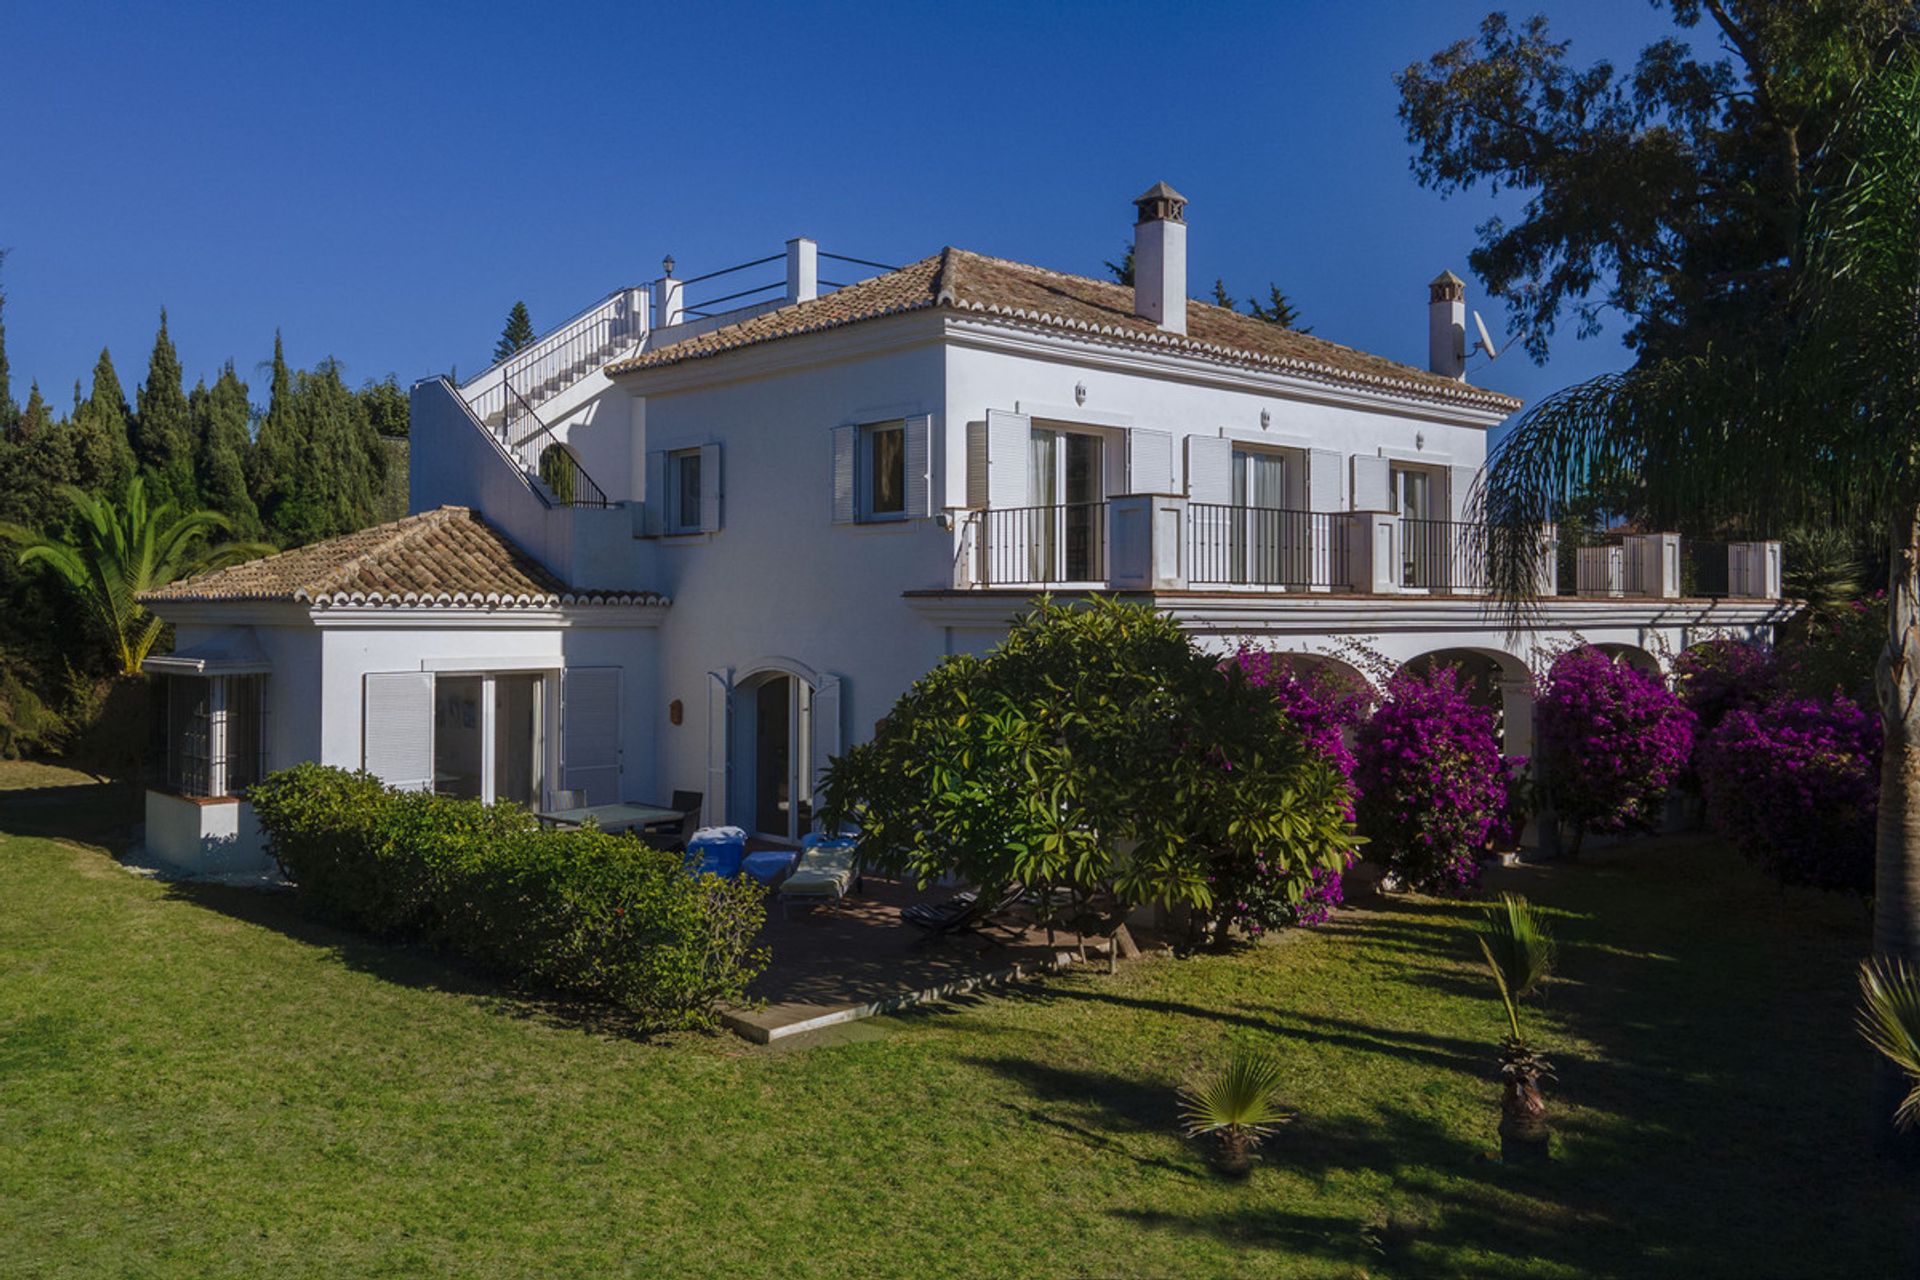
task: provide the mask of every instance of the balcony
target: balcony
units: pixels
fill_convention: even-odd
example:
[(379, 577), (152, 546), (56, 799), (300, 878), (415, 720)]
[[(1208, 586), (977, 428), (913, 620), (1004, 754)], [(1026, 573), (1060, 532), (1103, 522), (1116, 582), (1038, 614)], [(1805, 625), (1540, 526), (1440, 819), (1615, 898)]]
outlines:
[[(960, 524), (954, 586), (964, 589), (1049, 589), (1482, 596), (1490, 593), (1481, 529), (1454, 521), (1409, 519), (1387, 512), (1323, 512), (1191, 502), (1178, 496), (1123, 495), (1100, 502), (969, 511)], [(1536, 587), (1539, 594), (1598, 597), (1780, 599), (1780, 548), (1777, 542), (1699, 542), (1672, 534), (1623, 534), (1609, 545), (1563, 548), (1550, 531), (1539, 556)]]

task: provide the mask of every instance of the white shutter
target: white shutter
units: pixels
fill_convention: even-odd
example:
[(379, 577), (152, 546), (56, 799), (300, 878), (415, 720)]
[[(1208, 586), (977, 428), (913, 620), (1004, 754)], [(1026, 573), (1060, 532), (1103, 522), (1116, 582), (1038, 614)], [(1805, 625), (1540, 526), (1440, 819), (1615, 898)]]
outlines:
[(621, 669), (613, 667), (568, 667), (563, 673), (561, 719), (563, 788), (583, 791), (586, 805), (617, 803), (621, 800)]
[(920, 415), (907, 417), (904, 422), (905, 448), (905, 514), (912, 519), (932, 516), (931, 493), (931, 415)]
[(1352, 509), (1356, 511), (1386, 512), (1391, 510), (1391, 487), (1390, 464), (1387, 458), (1377, 456), (1355, 455), (1352, 459)]
[(363, 727), (363, 768), (389, 787), (407, 790), (430, 790), (433, 783), (434, 677), (429, 672), (369, 674), (365, 677)]
[(1032, 438), (1032, 425), (1030, 416), (989, 409), (986, 424), (986, 505), (997, 508), (1016, 508), (1030, 505), (1030, 454)]
[(721, 528), (721, 505), (723, 498), (720, 444), (702, 445), (699, 450), (701, 491), (700, 528), (702, 532), (715, 532)]
[(1477, 468), (1457, 466), (1450, 468), (1449, 477), (1451, 519), (1457, 522), (1467, 522), (1470, 517), (1469, 507), (1472, 497), (1472, 490), (1479, 473)]
[(1342, 493), (1342, 455), (1337, 451), (1314, 449), (1309, 452), (1307, 490), (1308, 502), (1307, 509), (1314, 512), (1337, 512), (1343, 510)]
[(818, 811), (820, 804), (820, 788), (824, 772), (829, 762), (841, 752), (841, 694), (842, 682), (838, 676), (824, 675), (813, 685), (811, 774), (814, 791), (814, 811)]
[(730, 676), (725, 671), (708, 672), (708, 703), (707, 784), (704, 805), (703, 824), (710, 826), (726, 825), (728, 820), (729, 728), (732, 694)]
[(1167, 432), (1135, 428), (1126, 432), (1127, 490), (1129, 494), (1160, 494), (1173, 492), (1173, 436)]
[(832, 428), (832, 473), (831, 482), (833, 523), (853, 523), (857, 517), (856, 497), (857, 451), (859, 440), (859, 428), (850, 424)]
[(657, 536), (664, 532), (668, 500), (667, 485), (667, 454), (663, 451), (651, 451), (646, 456), (645, 492), (643, 500), (643, 526), (645, 534)]
[(976, 510), (986, 507), (988, 500), (987, 472), (988, 452), (987, 426), (982, 420), (967, 423), (966, 434), (966, 478), (965, 491), (967, 508)]
[(1191, 502), (1226, 505), (1232, 502), (1232, 477), (1233, 453), (1231, 440), (1217, 436), (1189, 435), (1186, 440), (1186, 495)]

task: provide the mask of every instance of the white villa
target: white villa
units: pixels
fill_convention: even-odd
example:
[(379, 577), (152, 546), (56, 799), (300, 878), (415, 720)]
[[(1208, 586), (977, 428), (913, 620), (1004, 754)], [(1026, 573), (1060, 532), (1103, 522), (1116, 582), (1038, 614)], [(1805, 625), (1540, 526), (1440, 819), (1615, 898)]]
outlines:
[(170, 680), (167, 785), (147, 798), (148, 850), (187, 869), (242, 869), (262, 859), (244, 788), (265, 771), (307, 760), (369, 770), (394, 785), (549, 807), (563, 791), (592, 804), (699, 792), (705, 819), (789, 841), (809, 830), (818, 771), (845, 744), (863, 739), (912, 681), (947, 655), (989, 648), (1036, 593), (1124, 595), (1168, 612), (1211, 649), (1268, 646), (1329, 661), (1354, 641), (1393, 661), (1460, 660), (1502, 711), (1508, 751), (1528, 752), (1532, 680), (1548, 654), (1583, 639), (1655, 667), (1708, 635), (1763, 636), (1783, 613), (1777, 543), (1690, 545), (1667, 533), (1580, 549), (1575, 583), (1560, 582), (1553, 548), (1541, 557), (1542, 609), (1516, 634), (1487, 597), (1465, 506), (1492, 428), (1519, 402), (1468, 383), (1464, 284), (1446, 272), (1428, 286), (1426, 368), (1412, 367), (1188, 298), (1185, 199), (1162, 183), (1139, 198), (1131, 288), (949, 248), (897, 269), (821, 252), (810, 239), (728, 271), (623, 289), (464, 385), (429, 378), (412, 389), (412, 511), (407, 519), (172, 585), (146, 598), (177, 630), (177, 650), (146, 665)]

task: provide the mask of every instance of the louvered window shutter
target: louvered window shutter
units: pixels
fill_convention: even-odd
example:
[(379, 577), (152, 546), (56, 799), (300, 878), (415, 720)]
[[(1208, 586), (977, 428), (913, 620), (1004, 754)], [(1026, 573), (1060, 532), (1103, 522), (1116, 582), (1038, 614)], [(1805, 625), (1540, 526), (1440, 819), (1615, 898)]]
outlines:
[(987, 425), (982, 420), (967, 423), (966, 478), (966, 501), (968, 508), (976, 510), (986, 507), (988, 500), (988, 448)]
[(857, 453), (859, 442), (859, 428), (849, 425), (834, 427), (832, 434), (832, 519), (834, 523), (852, 523), (857, 519), (858, 511), (856, 501), (857, 465)]
[(405, 790), (430, 790), (433, 782), (434, 681), (430, 672), (374, 673), (364, 677), (363, 767), (387, 786)]
[(1473, 486), (1479, 474), (1477, 467), (1454, 467), (1450, 469), (1449, 478), (1451, 519), (1457, 522), (1467, 522), (1470, 518), (1470, 507), (1473, 494)]
[(651, 451), (646, 456), (646, 489), (643, 501), (643, 526), (645, 534), (657, 536), (664, 532), (668, 498), (667, 457), (665, 451)]
[(721, 528), (721, 505), (723, 498), (721, 448), (719, 444), (702, 445), (699, 451), (701, 504), (699, 529), (703, 532), (715, 532)]
[(564, 788), (583, 791), (586, 804), (617, 803), (620, 799), (621, 736), (620, 731), (621, 669), (610, 667), (568, 667), (563, 674), (561, 717)]
[(1186, 495), (1191, 502), (1226, 505), (1233, 501), (1232, 475), (1233, 461), (1232, 441), (1218, 436), (1189, 435), (1186, 440)]
[(1336, 451), (1315, 449), (1310, 451), (1308, 459), (1308, 509), (1314, 512), (1337, 512), (1344, 509), (1342, 498), (1342, 455)]
[(904, 422), (905, 450), (905, 514), (911, 518), (932, 516), (932, 492), (931, 473), (932, 443), (931, 434), (932, 420), (930, 414), (907, 417)]
[(1392, 510), (1390, 464), (1387, 458), (1375, 456), (1355, 455), (1352, 459), (1352, 510), (1385, 512)]
[(726, 825), (728, 816), (729, 744), (729, 728), (731, 704), (731, 682), (727, 673), (716, 671), (709, 673), (708, 683), (707, 748), (707, 780), (703, 821), (708, 826)]
[(989, 409), (986, 424), (986, 504), (996, 508), (1012, 508), (1030, 505), (1030, 452), (1032, 445), (1032, 425), (1030, 416)]
[(1159, 494), (1173, 492), (1173, 438), (1170, 433), (1156, 430), (1132, 429), (1126, 433), (1127, 467), (1127, 492), (1133, 494), (1148, 493)]
[(813, 687), (811, 766), (811, 775), (814, 792), (813, 811), (818, 812), (821, 803), (820, 794), (824, 773), (830, 761), (841, 752), (841, 716), (842, 682), (838, 676), (825, 675)]

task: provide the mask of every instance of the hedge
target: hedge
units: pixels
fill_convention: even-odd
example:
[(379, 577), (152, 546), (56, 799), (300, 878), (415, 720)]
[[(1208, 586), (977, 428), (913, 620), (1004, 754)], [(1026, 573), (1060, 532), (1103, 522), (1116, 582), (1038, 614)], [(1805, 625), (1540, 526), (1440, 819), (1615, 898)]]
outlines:
[(680, 857), (598, 830), (547, 830), (520, 808), (387, 789), (369, 775), (306, 763), (264, 779), (250, 795), (273, 856), (312, 911), (377, 936), (418, 940), (513, 979), (569, 995), (621, 1006), (652, 1030), (714, 1026), (718, 1006), (744, 1001), (746, 988), (768, 963), (767, 951), (752, 944), (764, 919), (764, 894), (751, 880), (689, 876)]

